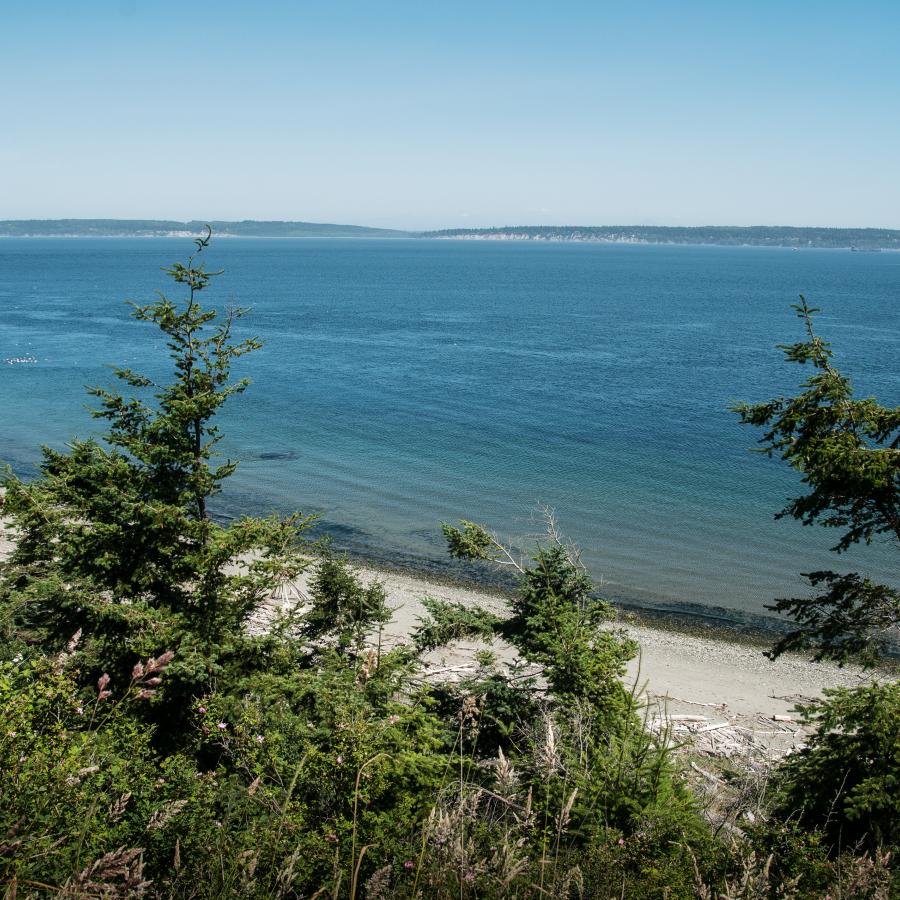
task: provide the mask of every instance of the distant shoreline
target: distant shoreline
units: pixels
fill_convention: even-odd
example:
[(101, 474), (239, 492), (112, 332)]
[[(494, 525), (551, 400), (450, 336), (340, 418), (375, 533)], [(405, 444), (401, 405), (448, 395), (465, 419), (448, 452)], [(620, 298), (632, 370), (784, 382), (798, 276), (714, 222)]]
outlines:
[[(153, 240), (193, 239), (200, 236), (200, 232), (143, 234), (137, 233), (115, 234), (78, 234), (74, 233), (44, 234), (10, 234), (0, 233), (0, 240), (27, 239), (43, 240), (50, 239), (83, 240), (87, 239), (118, 240), (140, 239)], [(320, 234), (296, 235), (247, 235), (216, 232), (214, 236), (215, 240), (225, 239), (258, 240), (319, 240), (336, 238), (354, 240), (416, 240), (415, 236), (407, 235), (392, 236), (388, 235)]]
[(449, 229), (420, 233), (421, 237), (439, 239), (558, 243), (562, 242), (642, 245), (667, 245), (777, 247), (791, 249), (842, 249), (859, 252), (880, 252), (886, 250), (900, 250), (900, 230), (871, 228), (829, 228), (782, 226), (672, 226), (612, 225), (608, 226), (510, 226), (474, 229)]
[[(306, 235), (245, 235), (225, 233), (215, 233), (215, 240), (243, 240), (314, 241), (334, 239), (357, 241), (387, 240), (392, 241), (431, 241), (469, 243), (564, 244), (611, 246), (689, 248), (754, 249), (857, 252), (865, 254), (900, 252), (900, 247), (859, 248), (847, 246), (819, 246), (799, 247), (783, 244), (691, 242), (681, 241), (643, 241), (567, 238), (518, 239), (514, 238), (451, 237), (424, 235), (371, 236), (338, 234)], [(155, 234), (31, 234), (13, 235), (0, 233), (0, 240), (138, 240), (161, 240), (192, 239), (198, 236), (198, 232), (187, 233)]]
[[(900, 250), (900, 229), (868, 228), (833, 228), (781, 226), (660, 226), (635, 225), (581, 226), (512, 226), (411, 231), (363, 226), (295, 221), (245, 221), (212, 221), (208, 223), (217, 238), (357, 238), (562, 243), (591, 243), (625, 245), (768, 247), (795, 249), (839, 249), (864, 253)], [(0, 220), (0, 237), (35, 238), (191, 238), (202, 234), (208, 224), (202, 221), (87, 219), (30, 219), (26, 220)]]

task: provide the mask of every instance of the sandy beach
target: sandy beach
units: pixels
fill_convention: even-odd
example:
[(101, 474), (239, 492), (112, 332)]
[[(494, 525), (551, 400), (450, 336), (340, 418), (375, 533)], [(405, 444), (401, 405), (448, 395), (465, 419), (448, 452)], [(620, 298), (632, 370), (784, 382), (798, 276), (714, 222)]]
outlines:
[[(764, 656), (761, 645), (740, 640), (686, 633), (646, 624), (634, 624), (624, 621), (612, 627), (621, 627), (640, 644), (639, 655), (629, 664), (627, 680), (646, 697), (652, 716), (693, 730), (710, 728), (713, 733), (736, 727), (759, 745), (779, 754), (802, 744), (804, 736), (793, 711), (796, 704), (822, 695), (823, 688), (839, 686), (849, 687), (872, 680), (878, 674), (850, 665), (842, 668), (832, 663), (813, 663), (806, 657), (789, 653), (773, 662)], [(421, 600), (426, 597), (484, 607), (501, 615), (506, 601), (499, 593), (433, 581), (420, 576), (356, 565), (355, 569), (365, 584), (379, 579), (384, 585), (394, 616), (385, 633), (386, 643), (393, 644), (404, 641), (425, 611)], [(480, 645), (463, 641), (432, 654), (427, 663), (434, 678), (458, 679), (475, 670), (474, 652)], [(309, 572), (287, 591), (278, 592), (252, 626), (261, 630), (282, 605), (307, 592)], [(501, 662), (511, 662), (515, 652), (509, 647), (495, 643), (491, 648)], [(7, 532), (0, 532), (0, 559), (13, 548)]]
[[(621, 627), (639, 643), (640, 653), (628, 666), (627, 683), (641, 691), (650, 708), (650, 718), (663, 719), (680, 730), (695, 732), (706, 729), (710, 737), (744, 735), (743, 747), (756, 746), (778, 755), (802, 744), (805, 736), (794, 712), (795, 705), (821, 696), (824, 688), (860, 685), (878, 676), (857, 666), (840, 667), (832, 663), (814, 663), (804, 656), (789, 653), (772, 662), (763, 654), (764, 645), (720, 636), (712, 637), (624, 621), (612, 627)], [(501, 595), (489, 591), (437, 582), (415, 575), (354, 565), (364, 583), (382, 581), (395, 616), (384, 634), (388, 643), (402, 642), (425, 613), (421, 598), (428, 597), (482, 607), (501, 614), (506, 603)], [(428, 661), (435, 678), (458, 679), (475, 670), (474, 651), (483, 645), (461, 642), (432, 654)], [(502, 663), (514, 659), (513, 649), (495, 642), (491, 648)], [(294, 585), (302, 593), (306, 592), (307, 576)]]

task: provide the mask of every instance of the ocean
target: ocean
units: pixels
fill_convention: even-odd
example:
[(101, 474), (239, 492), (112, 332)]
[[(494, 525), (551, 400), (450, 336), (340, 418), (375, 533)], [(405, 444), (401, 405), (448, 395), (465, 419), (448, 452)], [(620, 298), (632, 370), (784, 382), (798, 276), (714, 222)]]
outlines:
[[(242, 464), (214, 508), (219, 516), (298, 510), (321, 513), (320, 531), (356, 557), (449, 576), (471, 574), (446, 556), (439, 523), (464, 518), (483, 523), (528, 551), (541, 530), (540, 507), (553, 507), (562, 532), (579, 547), (603, 595), (628, 607), (702, 615), (736, 623), (755, 620), (773, 598), (809, 592), (799, 573), (822, 568), (864, 572), (897, 584), (896, 566), (889, 546), (860, 547), (840, 557), (828, 552), (838, 534), (772, 517), (803, 486), (784, 464), (750, 452), (759, 435), (740, 425), (728, 405), (794, 391), (807, 370), (784, 363), (776, 344), (802, 339), (801, 325), (789, 307), (801, 293), (822, 310), (817, 325), (860, 394), (900, 404), (900, 254), (753, 248), (377, 239), (215, 239), (206, 254), (208, 268), (226, 270), (200, 299), (217, 306), (248, 306), (239, 334), (261, 336), (265, 349), (238, 362), (235, 374), (253, 379), (248, 392), (228, 403), (221, 417), (224, 454)], [(95, 433), (84, 385), (111, 385), (110, 365), (126, 365), (164, 379), (166, 353), (153, 327), (130, 320), (124, 299), (148, 303), (158, 289), (177, 299), (180, 292), (160, 268), (190, 254), (189, 239), (31, 239), (0, 239), (0, 357), (36, 361), (0, 365), (0, 458), (24, 475), (34, 473), (41, 443), (60, 448), (72, 437)]]

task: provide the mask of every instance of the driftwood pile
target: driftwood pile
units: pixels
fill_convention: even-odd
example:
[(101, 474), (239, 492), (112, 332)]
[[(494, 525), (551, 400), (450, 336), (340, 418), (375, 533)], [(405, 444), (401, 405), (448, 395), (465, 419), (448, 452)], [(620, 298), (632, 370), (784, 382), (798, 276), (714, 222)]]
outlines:
[(654, 734), (694, 753), (711, 757), (728, 758), (736, 757), (775, 760), (802, 747), (804, 737), (803, 727), (790, 716), (782, 715), (748, 717), (730, 714), (725, 704), (703, 704), (666, 697), (666, 701), (676, 700), (680, 704), (713, 707), (718, 714), (713, 716), (696, 713), (670, 713), (662, 704), (656, 714), (648, 718), (647, 728)]

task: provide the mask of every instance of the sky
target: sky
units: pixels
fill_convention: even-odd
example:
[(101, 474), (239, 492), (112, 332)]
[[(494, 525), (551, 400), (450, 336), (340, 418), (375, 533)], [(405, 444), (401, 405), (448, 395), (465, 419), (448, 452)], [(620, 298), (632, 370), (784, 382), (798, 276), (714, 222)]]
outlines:
[(578, 2), (402, 0), (176, 3), (165, 0), (90, 0), (86, 3), (0, 0), (0, 218), (284, 219), (416, 229), (524, 224), (776, 224), (900, 228), (900, 2), (880, 2)]

